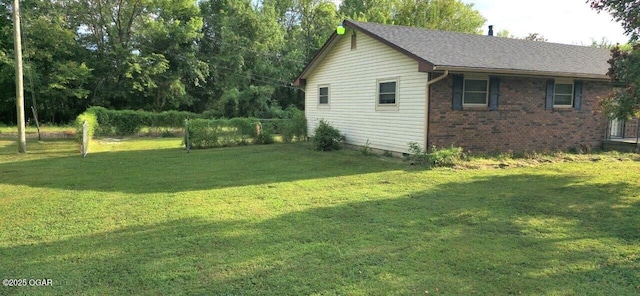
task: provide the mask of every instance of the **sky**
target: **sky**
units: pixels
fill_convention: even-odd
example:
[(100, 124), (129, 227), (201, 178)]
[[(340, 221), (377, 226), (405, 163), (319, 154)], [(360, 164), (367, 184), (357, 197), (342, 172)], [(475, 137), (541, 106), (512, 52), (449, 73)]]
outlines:
[(593, 40), (599, 41), (604, 37), (611, 43), (626, 43), (629, 38), (624, 35), (624, 31), (619, 23), (614, 22), (609, 14), (605, 12), (599, 14), (588, 5), (585, 0), (461, 0), (465, 3), (473, 3), (475, 8), (487, 19), (483, 30), (486, 35), (488, 25), (494, 25), (494, 32), (505, 30), (517, 37), (524, 37), (532, 33), (539, 33), (552, 42), (582, 45), (590, 45)]

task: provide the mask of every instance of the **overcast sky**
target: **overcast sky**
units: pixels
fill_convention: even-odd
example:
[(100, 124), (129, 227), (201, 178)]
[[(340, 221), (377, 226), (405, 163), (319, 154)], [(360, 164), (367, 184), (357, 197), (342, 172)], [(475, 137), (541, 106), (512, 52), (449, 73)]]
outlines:
[[(488, 25), (494, 25), (495, 32), (506, 30), (516, 37), (524, 37), (531, 33), (539, 33), (552, 42), (582, 45), (590, 45), (593, 39), (599, 41), (604, 37), (611, 43), (624, 43), (628, 42), (628, 37), (624, 36), (624, 31), (620, 25), (612, 21), (610, 15), (605, 12), (599, 14), (588, 6), (585, 0), (461, 0), (465, 3), (474, 3), (474, 7), (487, 19), (484, 29), (486, 35)], [(341, 3), (341, 0), (332, 0), (337, 4)]]
[(474, 7), (487, 19), (484, 30), (486, 35), (488, 25), (494, 25), (495, 32), (505, 29), (517, 37), (523, 37), (531, 33), (539, 33), (552, 42), (590, 45), (592, 39), (600, 40), (604, 37), (612, 43), (624, 43), (628, 42), (628, 37), (624, 36), (624, 31), (619, 24), (611, 20), (611, 16), (605, 12), (599, 14), (588, 6), (585, 0), (461, 0), (466, 3), (474, 3)]

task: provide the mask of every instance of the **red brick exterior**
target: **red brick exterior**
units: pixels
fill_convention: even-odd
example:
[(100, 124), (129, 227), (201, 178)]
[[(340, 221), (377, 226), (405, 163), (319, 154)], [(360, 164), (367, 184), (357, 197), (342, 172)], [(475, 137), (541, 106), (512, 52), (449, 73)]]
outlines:
[(438, 147), (459, 146), (473, 153), (515, 152), (513, 153), (566, 150), (583, 145), (599, 148), (605, 136), (607, 121), (603, 115), (595, 112), (598, 102), (598, 97), (604, 97), (612, 88), (605, 82), (583, 81), (582, 110), (568, 109), (545, 110), (546, 78), (500, 77), (499, 100), (498, 110), (483, 108), (452, 110), (452, 97), (453, 79), (449, 77), (430, 86), (429, 102), (430, 106), (429, 122), (428, 145)]

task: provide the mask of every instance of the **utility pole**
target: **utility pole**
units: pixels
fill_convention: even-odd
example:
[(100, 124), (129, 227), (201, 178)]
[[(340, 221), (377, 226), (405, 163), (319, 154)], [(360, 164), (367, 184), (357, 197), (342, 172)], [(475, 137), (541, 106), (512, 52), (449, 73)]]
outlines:
[(19, 137), (18, 146), (19, 153), (26, 153), (26, 147), (25, 121), (24, 100), (23, 72), (22, 55), (21, 34), (20, 25), (20, 13), (19, 0), (14, 0), (13, 10), (14, 26), (14, 41), (15, 63), (15, 67), (16, 99), (17, 116), (18, 136)]

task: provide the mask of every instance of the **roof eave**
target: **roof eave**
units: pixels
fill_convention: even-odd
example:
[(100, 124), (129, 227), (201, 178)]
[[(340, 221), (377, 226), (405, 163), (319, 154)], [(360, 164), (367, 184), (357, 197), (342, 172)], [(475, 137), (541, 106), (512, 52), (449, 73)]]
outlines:
[(553, 77), (574, 78), (596, 80), (603, 80), (610, 81), (610, 77), (602, 74), (580, 73), (559, 72), (547, 71), (522, 70), (518, 69), (483, 68), (451, 66), (434, 66), (432, 71), (442, 71), (447, 70), (451, 72), (474, 72), (496, 74), (526, 76), (543, 77)]
[(423, 72), (427, 72), (427, 69), (432, 69), (434, 64), (413, 53), (408, 51), (403, 48), (372, 32), (368, 30), (349, 20), (344, 20), (343, 23), (344, 24), (355, 29), (384, 44), (394, 49), (410, 58), (414, 59), (420, 63), (419, 67), (419, 71)]
[[(419, 72), (429, 72), (433, 70), (434, 66), (431, 62), (427, 61), (412, 53), (398, 46), (375, 34), (348, 20), (343, 20), (343, 26), (350, 27), (355, 30), (357, 30), (390, 47), (415, 60), (419, 62)], [(316, 67), (317, 62), (323, 58), (331, 47), (334, 41), (338, 36), (335, 30), (333, 33), (312, 59), (305, 67), (299, 76), (294, 80), (294, 86), (300, 86), (306, 84), (306, 79), (311, 70)]]

